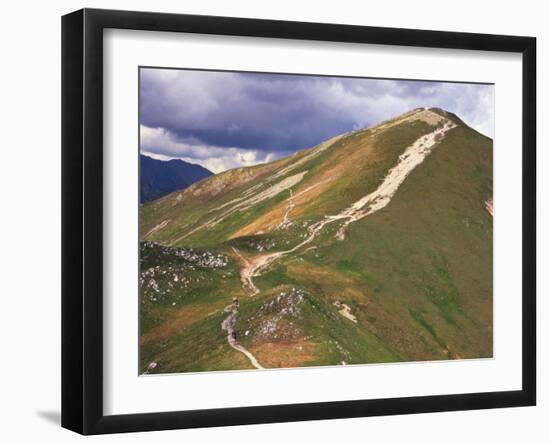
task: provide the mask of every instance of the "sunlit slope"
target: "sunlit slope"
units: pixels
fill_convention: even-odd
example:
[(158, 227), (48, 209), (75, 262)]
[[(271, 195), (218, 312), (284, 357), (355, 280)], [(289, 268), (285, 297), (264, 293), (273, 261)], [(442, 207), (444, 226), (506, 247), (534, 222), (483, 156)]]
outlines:
[(492, 353), (492, 216), (486, 211), (484, 203), (492, 194), (492, 142), (468, 128), (463, 127), (454, 129), (441, 144), (407, 179), (387, 207), (351, 225), (344, 241), (330, 241), (301, 255), (302, 260), (279, 265), (278, 273), (291, 276), (301, 285), (315, 288), (326, 297), (346, 302), (362, 324), (379, 337), (392, 349), (408, 359), (465, 358), (490, 357)]
[(247, 357), (228, 345), (227, 333), (220, 328), (235, 298), (240, 301), (235, 329), (239, 343), (254, 355), (263, 368), (485, 357), (492, 356), (492, 217), (484, 203), (492, 198), (492, 141), (465, 125), (458, 117), (438, 109), (418, 109), (374, 127), (339, 136), (309, 150), (269, 164), (229, 171), (206, 179), (181, 192), (174, 193), (141, 208), (142, 268), (140, 321), (141, 369), (150, 373), (253, 368)]
[(358, 131), (334, 138), (312, 149), (302, 151), (292, 156), (270, 164), (233, 170), (208, 178), (181, 192), (177, 192), (141, 208), (140, 217), (142, 239), (174, 246), (193, 244), (197, 246), (216, 244), (233, 238), (269, 232), (276, 236), (289, 206), (288, 199), (293, 192), (291, 220), (314, 220), (344, 208), (375, 188), (406, 147), (422, 135), (433, 130), (433, 112), (420, 110), (410, 115), (406, 115), (372, 128)]

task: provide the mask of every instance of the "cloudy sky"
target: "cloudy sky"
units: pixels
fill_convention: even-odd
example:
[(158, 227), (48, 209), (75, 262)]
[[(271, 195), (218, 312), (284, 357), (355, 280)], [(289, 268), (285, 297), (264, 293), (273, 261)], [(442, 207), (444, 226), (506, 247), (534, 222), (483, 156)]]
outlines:
[(178, 158), (204, 166), (216, 173), (235, 167), (252, 165), (276, 159), (315, 145), (328, 138), (351, 130), (367, 127), (417, 107), (439, 107), (455, 113), (471, 126), (488, 136), (493, 137), (493, 87), (486, 85), (452, 83), (307, 76), (141, 68), (140, 74), (140, 148), (142, 153), (161, 159)]

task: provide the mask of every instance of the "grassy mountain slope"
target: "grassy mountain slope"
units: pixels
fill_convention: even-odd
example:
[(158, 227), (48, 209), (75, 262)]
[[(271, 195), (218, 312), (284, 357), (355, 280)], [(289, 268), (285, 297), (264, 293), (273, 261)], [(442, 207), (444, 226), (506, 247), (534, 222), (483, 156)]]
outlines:
[[(220, 327), (234, 298), (240, 300), (235, 328), (238, 342), (253, 354), (263, 367), (281, 367), (486, 357), (492, 356), (492, 217), (484, 207), (492, 195), (492, 141), (465, 125), (458, 117), (438, 109), (419, 109), (373, 127), (342, 135), (310, 149), (269, 164), (232, 170), (206, 179), (140, 208), (141, 251), (141, 368), (144, 372), (153, 361), (156, 366), (148, 372), (170, 372), (253, 368), (246, 356), (228, 345), (227, 332)], [(347, 219), (328, 221), (326, 217), (340, 214), (363, 197), (378, 190), (391, 169), (400, 162), (406, 149), (441, 126), (446, 122), (454, 126), (438, 139), (432, 152), (407, 175), (387, 205), (348, 224), (342, 240), (336, 235)], [(247, 280), (247, 269), (255, 274)]]

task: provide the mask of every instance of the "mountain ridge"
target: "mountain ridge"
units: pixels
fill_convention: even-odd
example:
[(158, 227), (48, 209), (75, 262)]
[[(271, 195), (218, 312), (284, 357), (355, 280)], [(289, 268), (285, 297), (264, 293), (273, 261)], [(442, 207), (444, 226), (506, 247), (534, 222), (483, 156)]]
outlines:
[[(240, 343), (263, 367), (421, 360), (486, 357), (492, 355), (492, 215), (487, 208), (492, 198), (492, 141), (466, 125), (458, 116), (437, 108), (419, 108), (368, 128), (342, 134), (313, 147), (271, 163), (232, 170), (210, 177), (140, 208), (140, 228), (143, 252), (142, 270), (153, 264), (150, 255), (160, 247), (166, 257), (189, 250), (218, 255), (226, 260), (226, 271), (214, 271), (176, 291), (167, 281), (159, 285), (159, 293), (150, 290), (151, 280), (144, 276), (142, 287), (142, 322), (151, 326), (144, 331), (149, 335), (204, 305), (224, 322), (223, 309), (235, 297), (245, 300), (238, 309), (239, 319), (230, 331), (249, 334), (240, 337)], [(152, 359), (165, 359), (160, 372), (249, 367), (246, 356), (220, 346), (226, 338), (209, 327), (211, 319), (200, 314), (192, 321), (196, 332), (210, 330), (211, 348), (193, 349), (190, 337), (172, 336), (143, 346), (142, 366)], [(178, 345), (197, 357), (197, 351), (206, 353), (193, 363), (174, 351)], [(288, 303), (301, 312), (296, 318), (288, 316)], [(273, 331), (265, 332), (265, 322), (277, 320)], [(261, 303), (281, 305), (276, 313)], [(198, 268), (187, 275), (196, 278), (201, 275)], [(160, 294), (174, 306), (159, 301)], [(331, 324), (337, 337), (325, 329)]]
[(179, 159), (163, 160), (158, 160), (140, 153), (140, 203), (145, 203), (157, 199), (174, 191), (183, 189), (204, 178), (212, 175), (212, 172), (202, 166), (184, 161)]

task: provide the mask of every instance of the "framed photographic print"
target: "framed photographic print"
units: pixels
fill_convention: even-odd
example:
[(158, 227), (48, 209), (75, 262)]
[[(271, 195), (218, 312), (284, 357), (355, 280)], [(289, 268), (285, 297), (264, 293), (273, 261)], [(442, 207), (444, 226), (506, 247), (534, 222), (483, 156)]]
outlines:
[(536, 400), (536, 331), (535, 38), (233, 18), (84, 9), (62, 17), (63, 188), (62, 426), (84, 434), (123, 432), (534, 405)]

